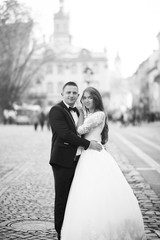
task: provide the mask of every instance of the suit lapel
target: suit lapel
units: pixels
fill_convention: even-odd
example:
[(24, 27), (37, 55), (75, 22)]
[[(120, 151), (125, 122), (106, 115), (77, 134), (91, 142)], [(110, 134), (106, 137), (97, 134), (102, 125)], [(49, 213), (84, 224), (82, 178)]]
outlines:
[(69, 117), (73, 125), (75, 130), (76, 130), (75, 122), (70, 112), (67, 108), (67, 107), (63, 102), (63, 100), (60, 104), (66, 113)]

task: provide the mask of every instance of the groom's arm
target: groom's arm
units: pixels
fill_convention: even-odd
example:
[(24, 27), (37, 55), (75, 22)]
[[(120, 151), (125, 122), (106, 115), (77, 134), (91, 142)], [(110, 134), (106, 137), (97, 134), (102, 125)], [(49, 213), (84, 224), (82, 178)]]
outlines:
[(59, 138), (60, 137), (64, 141), (76, 146), (81, 146), (85, 148), (83, 149), (87, 149), (89, 147), (90, 143), (91, 142), (86, 139), (84, 139), (80, 137), (75, 133), (71, 130), (70, 129), (65, 119), (65, 116), (63, 110), (62, 110), (58, 107), (54, 106), (50, 111), (49, 116), (50, 123), (52, 131), (55, 131)]

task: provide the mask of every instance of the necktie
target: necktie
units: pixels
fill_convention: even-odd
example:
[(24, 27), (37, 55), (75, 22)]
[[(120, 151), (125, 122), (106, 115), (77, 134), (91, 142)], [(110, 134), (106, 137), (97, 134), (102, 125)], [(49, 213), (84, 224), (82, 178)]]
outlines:
[(68, 108), (70, 112), (71, 111), (77, 112), (77, 111), (76, 107), (72, 107), (74, 108), (70, 107)]

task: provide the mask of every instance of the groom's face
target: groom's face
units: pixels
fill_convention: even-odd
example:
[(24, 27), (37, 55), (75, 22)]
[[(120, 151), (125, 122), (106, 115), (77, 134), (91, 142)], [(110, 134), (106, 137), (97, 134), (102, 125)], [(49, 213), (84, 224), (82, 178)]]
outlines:
[(68, 104), (69, 106), (73, 107), (75, 103), (78, 98), (79, 94), (78, 93), (78, 88), (75, 86), (71, 86), (67, 85), (63, 90), (62, 95), (64, 102)]

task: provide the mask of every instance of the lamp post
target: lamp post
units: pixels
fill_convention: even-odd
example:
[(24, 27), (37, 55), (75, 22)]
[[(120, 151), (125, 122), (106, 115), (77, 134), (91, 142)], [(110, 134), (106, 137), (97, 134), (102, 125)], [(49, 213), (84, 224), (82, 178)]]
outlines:
[(88, 86), (92, 83), (90, 82), (93, 82), (93, 74), (94, 74), (91, 68), (87, 67), (85, 68), (83, 74), (84, 72), (84, 80), (86, 84), (87, 82), (87, 86)]

